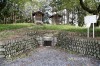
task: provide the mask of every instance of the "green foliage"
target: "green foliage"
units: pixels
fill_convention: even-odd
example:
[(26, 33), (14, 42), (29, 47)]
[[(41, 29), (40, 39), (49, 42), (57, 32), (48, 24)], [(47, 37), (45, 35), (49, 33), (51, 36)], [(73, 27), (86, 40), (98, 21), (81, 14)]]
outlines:
[[(4, 23), (2, 24), (7, 23), (13, 23), (20, 22), (24, 20), (25, 23), (25, 20), (30, 19), (32, 16), (32, 12), (35, 11), (40, 10), (38, 9), (42, 8), (42, 6), (46, 3), (45, 0), (41, 1), (35, 0), (7, 0), (7, 1), (6, 7), (3, 9), (2, 10), (0, 14), (1, 18), (0, 16), (0, 23)], [(6, 1), (6, 0), (3, 0), (5, 1)], [(20, 19), (20, 17), (21, 17), (21, 18)], [(18, 20), (18, 21), (17, 22), (17, 20)]]
[[(51, 3), (54, 8), (55, 6), (57, 11), (61, 10), (66, 9), (70, 12), (68, 13), (72, 12), (73, 12), (73, 13), (78, 15), (78, 24), (79, 26), (83, 26), (84, 24), (84, 17), (86, 14), (86, 12), (82, 9), (80, 5), (79, 0), (53, 0), (52, 3)], [(73, 23), (73, 22), (72, 21), (72, 23)]]
[(7, 2), (7, 0), (0, 0), (0, 11), (6, 6)]
[(79, 0), (53, 0), (51, 3), (52, 8), (53, 7), (56, 7), (57, 10), (67, 9), (72, 10), (76, 7), (81, 5), (79, 5)]
[(63, 2), (63, 7), (69, 9), (70, 10), (74, 10), (72, 9), (76, 7), (81, 5), (79, 5), (79, 0), (62, 0)]
[(95, 2), (98, 0), (86, 0), (82, 1), (84, 0), (79, 0), (80, 2), (81, 7), (86, 11), (91, 14), (95, 15), (99, 15), (98, 22), (97, 20), (96, 26), (99, 26), (100, 24), (99, 19), (100, 21), (100, 2), (98, 1), (99, 2)]
[(62, 9), (62, 4), (63, 4), (61, 0), (52, 0), (52, 2), (50, 4), (53, 8), (54, 11), (58, 11)]
[(85, 6), (86, 6), (91, 9), (94, 10), (96, 10), (98, 6), (98, 3), (94, 0), (84, 0), (84, 2)]
[(86, 13), (79, 5), (76, 9), (78, 13), (77, 12), (78, 18), (78, 26), (82, 26), (81, 27), (84, 25), (84, 18), (86, 15)]

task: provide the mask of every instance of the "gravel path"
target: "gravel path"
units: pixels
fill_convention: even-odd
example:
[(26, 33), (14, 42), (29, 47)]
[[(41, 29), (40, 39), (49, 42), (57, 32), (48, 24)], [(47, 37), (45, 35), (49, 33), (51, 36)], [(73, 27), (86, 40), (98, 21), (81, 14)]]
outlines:
[(5, 65), (3, 66), (100, 66), (100, 64), (98, 62), (100, 61), (95, 61), (93, 60), (92, 62), (90, 58), (82, 57), (76, 55), (70, 54), (67, 53), (62, 50), (57, 49), (50, 47), (39, 47), (41, 48), (37, 48), (34, 52), (31, 53), (32, 55), (28, 57), (22, 59), (18, 59), (12, 62), (5, 62)]

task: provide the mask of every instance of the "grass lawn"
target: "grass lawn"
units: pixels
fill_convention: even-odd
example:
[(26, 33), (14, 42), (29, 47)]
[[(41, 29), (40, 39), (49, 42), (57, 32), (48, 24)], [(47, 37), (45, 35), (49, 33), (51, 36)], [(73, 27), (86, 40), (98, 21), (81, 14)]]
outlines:
[[(0, 24), (0, 31), (9, 30), (17, 29), (29, 27), (32, 27), (32, 29), (37, 30), (64, 30), (74, 32), (86, 32), (87, 30), (87, 28), (83, 27), (77, 27), (70, 25), (45, 25), (47, 24), (41, 25), (35, 25), (32, 23), (18, 23), (14, 24)], [(100, 32), (100, 27), (96, 28), (95, 29), (96, 32)], [(91, 27), (90, 32), (92, 32), (92, 28)]]
[[(64, 30), (74, 32), (82, 32), (80, 33), (84, 32), (82, 33), (87, 32), (87, 28), (85, 27), (77, 27), (70, 25), (40, 25), (42, 26), (38, 25), (39, 26), (35, 25), (34, 24), (33, 29), (38, 30)], [(96, 32), (100, 32), (100, 28), (98, 27), (99, 28), (95, 28), (95, 30)], [(92, 28), (90, 28), (90, 32), (92, 32)]]
[[(41, 25), (35, 25), (32, 23), (18, 23), (14, 24), (0, 24), (0, 40), (2, 38), (6, 38), (12, 36), (10, 35), (16, 36), (16, 34), (19, 35), (17, 34), (22, 34), (29, 31), (29, 29), (36, 30), (63, 30), (73, 32), (86, 33), (87, 33), (87, 28), (83, 27), (77, 27), (70, 25), (45, 25), (47, 24)], [(96, 33), (99, 37), (100, 36), (99, 32), (100, 34), (100, 27), (97, 28), (95, 28), (95, 32), (98, 32)], [(90, 30), (91, 34), (92, 32), (92, 27)], [(29, 28), (28, 29), (28, 27), (29, 27)], [(21, 28), (23, 29), (20, 29)], [(16, 30), (17, 29), (19, 30)]]
[[(10, 30), (24, 28), (31, 27), (31, 29), (36, 30), (63, 30), (67, 31), (74, 32), (86, 33), (87, 32), (87, 28), (85, 27), (76, 27), (72, 25), (48, 25), (50, 24), (46, 25), (48, 24), (40, 25), (36, 25), (32, 23), (17, 23), (13, 24), (0, 24), (0, 31)], [(95, 32), (96, 32), (100, 33), (100, 27), (95, 27)], [(93, 31), (91, 27), (90, 30), (91, 33)]]
[(9, 30), (22, 28), (27, 27), (29, 27), (33, 25), (32, 23), (17, 23), (15, 24), (0, 24), (0, 31)]

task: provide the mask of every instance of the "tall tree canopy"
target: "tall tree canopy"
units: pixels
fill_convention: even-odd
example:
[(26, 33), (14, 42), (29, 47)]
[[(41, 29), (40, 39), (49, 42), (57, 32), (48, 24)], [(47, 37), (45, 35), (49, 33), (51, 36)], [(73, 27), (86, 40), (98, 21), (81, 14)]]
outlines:
[(85, 1), (81, 0), (80, 1), (80, 5), (81, 5), (83, 9), (92, 14), (98, 14), (100, 11), (100, 5), (97, 4), (95, 0), (83, 0)]
[(0, 0), (0, 11), (6, 6), (7, 2), (7, 0)]
[(98, 22), (97, 20), (96, 26), (99, 26), (100, 22), (100, 2), (96, 2), (96, 0), (80, 0), (80, 4), (83, 9), (88, 12), (95, 15), (99, 15)]
[(56, 7), (57, 10), (67, 9), (66, 8), (70, 10), (74, 9), (75, 7), (80, 6), (79, 4), (79, 0), (52, 0), (51, 5), (51, 6)]

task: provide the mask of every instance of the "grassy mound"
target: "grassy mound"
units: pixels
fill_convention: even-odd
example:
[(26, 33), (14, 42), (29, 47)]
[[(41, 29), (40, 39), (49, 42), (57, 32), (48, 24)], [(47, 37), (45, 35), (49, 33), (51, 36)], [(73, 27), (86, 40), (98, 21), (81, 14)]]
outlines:
[(25, 27), (29, 27), (33, 25), (32, 23), (17, 23), (13, 24), (0, 24), (0, 31), (8, 30), (17, 29), (24, 28)]

